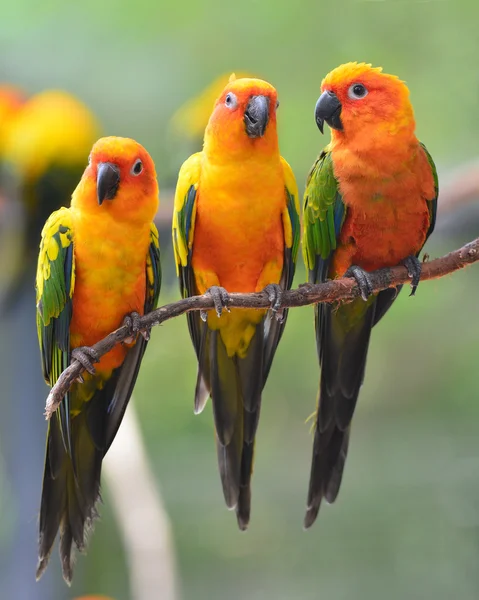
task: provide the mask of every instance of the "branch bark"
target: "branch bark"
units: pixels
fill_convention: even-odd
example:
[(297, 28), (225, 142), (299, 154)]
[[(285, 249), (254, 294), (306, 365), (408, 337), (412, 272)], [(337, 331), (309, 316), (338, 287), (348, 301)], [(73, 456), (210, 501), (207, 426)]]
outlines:
[[(355, 279), (344, 277), (316, 285), (304, 284), (293, 290), (285, 291), (282, 300), (282, 307), (287, 308), (299, 307), (324, 302), (328, 303), (351, 300), (360, 295)], [(452, 273), (473, 263), (479, 261), (479, 237), (464, 246), (440, 258), (423, 263), (421, 281), (439, 278)], [(205, 295), (193, 296), (161, 307), (143, 316), (140, 321), (140, 329), (145, 330), (193, 310), (208, 310), (214, 308), (212, 297)], [(85, 369), (75, 359), (63, 372), (50, 392), (46, 402), (45, 415), (48, 420), (58, 407), (64, 396), (74, 382)], [(383, 269), (370, 273), (374, 292), (408, 283), (410, 278), (404, 265)], [(228, 308), (268, 309), (271, 305), (266, 292), (256, 293), (231, 293)], [(100, 357), (108, 352), (117, 344), (129, 337), (129, 329), (123, 325), (93, 346)]]

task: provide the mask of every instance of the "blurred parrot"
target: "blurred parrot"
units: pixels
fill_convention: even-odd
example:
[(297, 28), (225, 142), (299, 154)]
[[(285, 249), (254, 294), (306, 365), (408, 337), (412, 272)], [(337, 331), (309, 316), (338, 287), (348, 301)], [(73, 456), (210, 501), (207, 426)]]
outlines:
[[(206, 313), (190, 312), (187, 316), (190, 334), (198, 360), (198, 374), (195, 398), (195, 413), (201, 412), (210, 395), (212, 399), (219, 467), (226, 505), (236, 509), (239, 528), (245, 530), (249, 524), (254, 443), (260, 412), (261, 396), (286, 320), (286, 311), (280, 310), (282, 290), (291, 288), (300, 236), (298, 192), (293, 172), (285, 160), (280, 156), (276, 126), (277, 92), (271, 85), (259, 79), (237, 79), (233, 76), (217, 100), (205, 132), (203, 151), (192, 155), (181, 167), (176, 191), (173, 221), (173, 243), (183, 297), (210, 292), (217, 310)], [(222, 309), (228, 305), (228, 292), (254, 292), (267, 289), (275, 318), (269, 318), (266, 310), (232, 310), (222, 314)]]
[(328, 279), (346, 276), (355, 277), (362, 296), (349, 303), (321, 304), (315, 307), (316, 340), (321, 372), (305, 527), (310, 527), (315, 522), (323, 496), (330, 503), (334, 502), (339, 490), (348, 449), (351, 421), (364, 375), (371, 330), (391, 306), (401, 287), (388, 289), (373, 295), (368, 271), (405, 264), (412, 279), (412, 296), (419, 282), (422, 266), (417, 257), (435, 225), (438, 190), (437, 173), (431, 156), (415, 135), (415, 120), (407, 86), (396, 77), (364, 63), (348, 63), (336, 68), (324, 78), (315, 111), (316, 123), (322, 134), (325, 121), (331, 127), (331, 142), (319, 156), (308, 177), (304, 199), (304, 222), (303, 251), (310, 283), (320, 283)]
[[(72, 358), (80, 361), (88, 371), (69, 391), (49, 424), (40, 514), (38, 579), (46, 568), (56, 535), (60, 529), (60, 554), (64, 579), (69, 584), (72, 578), (73, 542), (80, 551), (85, 548), (85, 537), (96, 515), (95, 504), (99, 495), (102, 460), (116, 435), (136, 380), (149, 335), (137, 338), (139, 316), (156, 307), (160, 291), (161, 275), (158, 236), (153, 220), (158, 206), (158, 188), (154, 163), (145, 149), (132, 139), (108, 137), (97, 140), (91, 152), (88, 165), (71, 198), (71, 208), (62, 208), (51, 215), (43, 228), (36, 281), (38, 333), (45, 381), (52, 387)], [(117, 346), (100, 359), (89, 347), (120, 326), (124, 321), (131, 329), (132, 343)], [(95, 370), (92, 362), (100, 362)]]
[[(171, 126), (174, 132), (201, 144), (203, 138), (205, 127), (207, 126), (211, 113), (216, 101), (229, 81), (230, 73), (221, 75), (216, 78), (199, 94), (190, 99), (178, 108), (171, 119)], [(239, 72), (234, 76), (238, 78), (250, 78), (254, 75), (244, 72)]]
[[(26, 234), (25, 217), (25, 212), (18, 196), (9, 193), (2, 183), (2, 170), (0, 167), (0, 256), (2, 260), (2, 268), (0, 272), (0, 309), (12, 283), (21, 268), (21, 262), (24, 239)], [(6, 135), (10, 124), (22, 106), (26, 99), (22, 91), (17, 87), (3, 83), (0, 87), (0, 158), (2, 154)]]
[(11, 274), (8, 288), (4, 293), (4, 303), (9, 304), (16, 296), (20, 287), (34, 277), (35, 258), (40, 240), (41, 229), (47, 218), (53, 211), (65, 205), (82, 174), (87, 156), (94, 142), (99, 136), (99, 127), (96, 120), (87, 107), (69, 93), (57, 90), (48, 90), (34, 96), (22, 104), (5, 124), (0, 141), (0, 188), (3, 195), (20, 203), (25, 219), (24, 235), (16, 234), (16, 252), (11, 247), (7, 263)]

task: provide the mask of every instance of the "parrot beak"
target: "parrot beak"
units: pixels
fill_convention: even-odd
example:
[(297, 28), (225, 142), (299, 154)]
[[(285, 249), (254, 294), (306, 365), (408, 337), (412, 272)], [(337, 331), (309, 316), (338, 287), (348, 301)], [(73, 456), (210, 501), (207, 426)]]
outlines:
[(251, 96), (244, 115), (244, 121), (247, 135), (251, 138), (257, 138), (263, 136), (269, 120), (269, 106), (270, 102), (269, 98), (262, 95)]
[(115, 197), (119, 187), (120, 181), (120, 171), (118, 166), (114, 164), (106, 162), (107, 163), (99, 163), (97, 170), (97, 192), (98, 204), (101, 205), (105, 199), (111, 200)]
[(341, 131), (343, 130), (343, 126), (340, 117), (342, 106), (336, 95), (330, 91), (326, 91), (321, 94), (316, 104), (315, 111), (315, 117), (316, 123), (321, 133), (323, 133), (324, 125), (324, 120), (333, 129)]

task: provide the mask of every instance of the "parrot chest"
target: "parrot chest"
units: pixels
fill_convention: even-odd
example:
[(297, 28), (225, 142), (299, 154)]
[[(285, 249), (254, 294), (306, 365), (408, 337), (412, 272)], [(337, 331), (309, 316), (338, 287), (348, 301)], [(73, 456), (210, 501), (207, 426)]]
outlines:
[(274, 170), (249, 174), (241, 173), (241, 177), (220, 178), (221, 184), (216, 183), (213, 177), (202, 177), (198, 195), (193, 247), (192, 265), (198, 282), (202, 273), (213, 272), (223, 287), (230, 291), (254, 291), (264, 271), (268, 266), (270, 283), (278, 283), (281, 276), (284, 248), (284, 234), (282, 222), (282, 214), (286, 204), (285, 186), (278, 168)]
[[(73, 312), (71, 326), (72, 347), (83, 345), (91, 345), (121, 325), (125, 315), (133, 311), (143, 314), (145, 301), (146, 285), (146, 258), (149, 242), (149, 231), (133, 231), (129, 227), (127, 232), (123, 226), (103, 228), (98, 226), (88, 228), (75, 224), (75, 234), (74, 245), (76, 278), (73, 299)], [(103, 358), (100, 365), (104, 368), (113, 368), (120, 365), (124, 358), (127, 349), (121, 346), (117, 346)]]
[(369, 188), (360, 192), (357, 186), (345, 186), (343, 198), (347, 208), (346, 218), (340, 236), (340, 243), (335, 260), (335, 270), (342, 274), (351, 264), (355, 264), (369, 271), (397, 265), (408, 256), (417, 254), (425, 243), (430, 221), (428, 203), (415, 179), (410, 177), (402, 181), (402, 185), (393, 185), (390, 181), (372, 183)]

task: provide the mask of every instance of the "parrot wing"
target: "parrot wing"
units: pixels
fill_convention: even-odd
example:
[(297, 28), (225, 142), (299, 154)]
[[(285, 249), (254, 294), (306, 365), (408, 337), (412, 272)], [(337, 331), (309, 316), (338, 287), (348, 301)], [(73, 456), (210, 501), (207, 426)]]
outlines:
[[(338, 494), (348, 448), (350, 424), (363, 378), (371, 329), (375, 322), (376, 305), (384, 304), (383, 315), (397, 295), (397, 290), (387, 290), (365, 302), (361, 298), (339, 308), (324, 303), (315, 306), (315, 319), (317, 348), (321, 370), (320, 390), (317, 410), (312, 462), (305, 526), (309, 527), (315, 521), (323, 496), (329, 502), (333, 502)], [(347, 212), (334, 173), (331, 153), (327, 147), (318, 158), (308, 178), (304, 200), (304, 226), (303, 249), (304, 259), (309, 272), (309, 281), (313, 283), (325, 282), (329, 274), (330, 263), (339, 242), (339, 237)]]
[[(37, 309), (37, 329), (40, 347), (43, 373), (46, 382), (52, 387), (62, 372), (70, 363), (70, 324), (72, 316), (72, 301), (75, 283), (75, 267), (72, 219), (69, 209), (63, 208), (52, 214), (45, 224), (42, 233), (36, 279)], [(62, 435), (65, 445), (71, 452), (70, 427), (70, 394), (68, 391), (59, 409), (58, 415), (60, 422)]]
[[(197, 294), (194, 275), (191, 264), (192, 250), (196, 212), (196, 200), (200, 177), (202, 153), (195, 153), (182, 166), (180, 170), (175, 195), (172, 231), (174, 253), (177, 271), (179, 278), (181, 294), (185, 298)], [(198, 311), (187, 312), (187, 320), (189, 331), (198, 360), (199, 360), (202, 341), (206, 328), (199, 315)], [(209, 392), (203, 379), (199, 373), (195, 397), (195, 414), (202, 411), (209, 396)]]
[(439, 187), (437, 170), (434, 162), (431, 156), (426, 147), (423, 143), (419, 143), (425, 153), (427, 158), (433, 175), (435, 192), (435, 197), (431, 199), (427, 199), (430, 217), (430, 225), (428, 230), (426, 240), (431, 235), (434, 229), (436, 220), (437, 210), (437, 206), (439, 191)]

